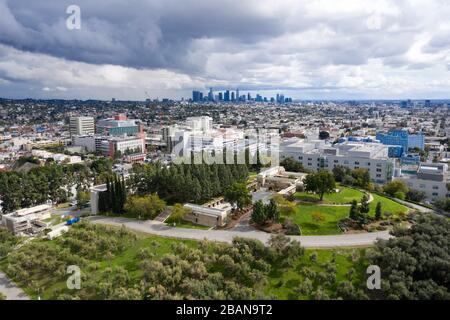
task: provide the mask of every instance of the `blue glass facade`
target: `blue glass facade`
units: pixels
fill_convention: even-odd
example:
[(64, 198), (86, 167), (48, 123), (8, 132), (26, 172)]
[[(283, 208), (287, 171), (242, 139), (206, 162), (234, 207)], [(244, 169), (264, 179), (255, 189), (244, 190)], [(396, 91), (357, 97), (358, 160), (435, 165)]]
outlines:
[(377, 133), (376, 138), (378, 140), (382, 143), (386, 145), (401, 146), (402, 150), (400, 155), (398, 154), (399, 150), (393, 150), (392, 153), (395, 157), (399, 157), (407, 153), (409, 149), (414, 148), (424, 149), (425, 139), (423, 134), (418, 134), (410, 135), (407, 131), (403, 130), (394, 130), (387, 134), (381, 133)]

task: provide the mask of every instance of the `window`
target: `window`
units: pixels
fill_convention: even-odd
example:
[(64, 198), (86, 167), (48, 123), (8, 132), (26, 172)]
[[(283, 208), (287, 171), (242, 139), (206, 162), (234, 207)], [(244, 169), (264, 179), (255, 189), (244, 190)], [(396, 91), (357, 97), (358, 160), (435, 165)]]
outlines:
[(354, 162), (355, 165), (359, 165), (360, 163), (357, 161)]
[(339, 161), (338, 160), (334, 160), (334, 163), (338, 163)]
[(435, 186), (432, 186), (433, 191), (434, 190), (438, 190), (439, 188), (440, 187), (433, 185)]
[(438, 196), (438, 193), (432, 193), (433, 196)]
[(381, 174), (376, 174), (376, 177), (379, 178), (381, 177)]
[(382, 172), (382, 169), (378, 168), (377, 167), (376, 172)]
[(298, 157), (299, 160), (303, 160), (303, 157), (301, 156)]

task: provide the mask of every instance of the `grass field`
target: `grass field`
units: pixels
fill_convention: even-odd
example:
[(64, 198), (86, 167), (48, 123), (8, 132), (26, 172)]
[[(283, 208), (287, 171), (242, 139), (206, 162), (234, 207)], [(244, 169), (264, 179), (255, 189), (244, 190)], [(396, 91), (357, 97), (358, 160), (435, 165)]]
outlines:
[[(325, 194), (323, 198), (323, 203), (334, 204), (348, 204), (355, 200), (360, 201), (364, 194), (364, 193), (356, 189), (340, 186), (338, 185), (337, 187), (340, 191), (336, 193)], [(319, 201), (319, 195), (305, 192), (296, 192), (295, 196), (298, 200), (307, 201), (313, 201), (311, 202)]]
[[(304, 203), (297, 205), (297, 209), (295, 215), (287, 216), (300, 226), (303, 235), (333, 235), (342, 233), (337, 224), (342, 219), (348, 217), (350, 206), (321, 206), (313, 204), (302, 204)], [(370, 207), (369, 216), (374, 216), (377, 202), (381, 202), (383, 212), (389, 212), (396, 216), (399, 212), (404, 213), (408, 211), (407, 207), (400, 204), (385, 197), (373, 194), (374, 199), (369, 206)], [(315, 213), (319, 213), (323, 216), (323, 221), (315, 221), (314, 219)]]

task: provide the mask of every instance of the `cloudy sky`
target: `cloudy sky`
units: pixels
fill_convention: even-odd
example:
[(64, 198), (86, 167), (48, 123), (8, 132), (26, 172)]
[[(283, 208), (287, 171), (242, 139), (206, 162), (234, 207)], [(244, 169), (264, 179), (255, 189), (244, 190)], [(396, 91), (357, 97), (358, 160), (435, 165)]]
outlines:
[[(193, 89), (239, 89), (243, 92), (259, 92), (269, 96), (276, 92), (282, 92), (295, 98), (351, 99), (366, 98), (450, 98), (450, 0), (360, 0), (311, 0), (307, 1), (295, 0), (80, 0), (0, 0), (0, 97), (4, 97), (130, 99), (165, 97), (177, 98), (190, 96)], [(67, 26), (67, 6), (77, 4), (81, 10), (81, 28), (70, 30)]]

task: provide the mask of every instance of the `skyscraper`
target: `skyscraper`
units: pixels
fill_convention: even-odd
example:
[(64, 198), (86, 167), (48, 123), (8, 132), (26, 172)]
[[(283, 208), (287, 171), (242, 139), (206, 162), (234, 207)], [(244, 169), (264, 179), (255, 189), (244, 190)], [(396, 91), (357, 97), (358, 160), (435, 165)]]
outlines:
[(203, 100), (203, 93), (199, 91), (193, 91), (193, 95), (192, 98), (193, 102), (198, 102)]
[(231, 101), (235, 101), (235, 92), (231, 92)]
[(214, 101), (214, 97), (212, 88), (210, 88), (210, 90), (208, 94), (208, 101)]
[(228, 101), (226, 102), (230, 101), (230, 91), (228, 90), (226, 90), (224, 96), (224, 101)]
[(223, 101), (223, 94), (224, 93), (220, 92), (219, 91), (218, 96), (219, 101)]
[(239, 101), (240, 100), (239, 89), (236, 89), (236, 100)]

